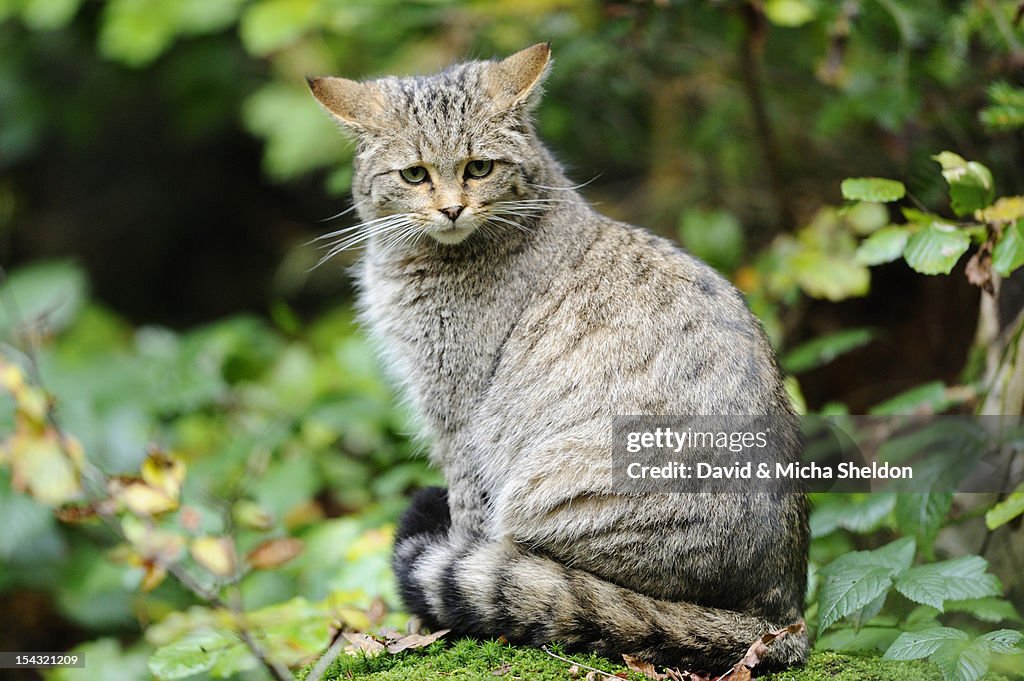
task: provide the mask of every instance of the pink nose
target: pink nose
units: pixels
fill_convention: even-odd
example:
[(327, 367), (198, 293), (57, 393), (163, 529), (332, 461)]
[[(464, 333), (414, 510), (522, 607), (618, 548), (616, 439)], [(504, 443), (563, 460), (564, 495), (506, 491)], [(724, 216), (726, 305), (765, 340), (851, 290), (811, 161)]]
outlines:
[(442, 213), (446, 215), (450, 220), (455, 221), (459, 216), (465, 207), (461, 205), (454, 205), (439, 209)]

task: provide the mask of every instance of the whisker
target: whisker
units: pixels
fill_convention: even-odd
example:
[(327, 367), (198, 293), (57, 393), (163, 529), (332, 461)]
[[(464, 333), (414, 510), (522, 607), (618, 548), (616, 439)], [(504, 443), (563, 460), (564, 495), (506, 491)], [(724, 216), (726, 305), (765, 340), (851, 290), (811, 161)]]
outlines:
[(332, 238), (338, 236), (357, 230), (362, 229), (388, 220), (394, 218), (409, 215), (404, 213), (399, 213), (385, 216), (363, 222), (341, 229), (321, 235), (309, 241), (306, 245)]
[(602, 174), (597, 174), (589, 180), (577, 185), (569, 187), (562, 187), (548, 186), (532, 183), (528, 183), (532, 186), (543, 189), (562, 191), (572, 191), (586, 186), (598, 179)]

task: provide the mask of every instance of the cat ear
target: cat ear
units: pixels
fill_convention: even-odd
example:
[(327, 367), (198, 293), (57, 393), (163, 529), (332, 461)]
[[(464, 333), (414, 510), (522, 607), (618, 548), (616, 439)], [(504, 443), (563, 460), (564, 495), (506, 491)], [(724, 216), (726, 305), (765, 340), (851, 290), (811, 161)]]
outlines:
[(383, 109), (381, 102), (379, 89), (372, 83), (364, 83), (337, 77), (306, 78), (313, 95), (326, 110), (338, 121), (345, 126), (357, 132), (361, 132), (376, 127), (374, 123)]
[(550, 62), (550, 43), (539, 43), (516, 53), (499, 62), (490, 65), (485, 75), (485, 84), (490, 95), (498, 106), (504, 108), (513, 108), (523, 105), (528, 109), (535, 105), (539, 99), (540, 85), (546, 76)]

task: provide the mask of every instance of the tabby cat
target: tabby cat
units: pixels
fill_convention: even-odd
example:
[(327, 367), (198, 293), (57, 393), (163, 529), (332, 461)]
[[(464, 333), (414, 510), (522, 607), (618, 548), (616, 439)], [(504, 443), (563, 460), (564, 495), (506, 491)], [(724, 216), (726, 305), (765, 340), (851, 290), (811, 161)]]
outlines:
[[(309, 79), (316, 100), (357, 140), (352, 191), (361, 224), (328, 236), (337, 239), (329, 255), (361, 243), (367, 248), (358, 270), (362, 318), (422, 422), (432, 462), (442, 470), (449, 488), (424, 490), (415, 496), (397, 531), (393, 562), (402, 599), (427, 625), (481, 638), (497, 637), (537, 645), (552, 641), (609, 655), (628, 653), (659, 663), (710, 671), (728, 669), (761, 634), (802, 618), (808, 539), (806, 499), (799, 494), (622, 494), (611, 485), (611, 416), (618, 414), (791, 414), (772, 350), (739, 293), (711, 268), (662, 238), (597, 214), (578, 194), (537, 136), (531, 119), (550, 61), (549, 44), (538, 44), (500, 61), (471, 61), (430, 76), (355, 81), (331, 77)], [(808, 642), (802, 633), (773, 643), (759, 669), (778, 669), (803, 662)]]

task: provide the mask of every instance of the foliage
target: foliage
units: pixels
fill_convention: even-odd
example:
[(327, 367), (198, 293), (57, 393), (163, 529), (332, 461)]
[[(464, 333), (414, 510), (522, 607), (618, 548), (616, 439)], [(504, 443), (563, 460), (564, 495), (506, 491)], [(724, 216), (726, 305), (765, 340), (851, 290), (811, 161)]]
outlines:
[[(133, 330), (120, 319), (86, 300), (81, 272), (68, 262), (43, 264), (13, 273), (2, 291), (8, 309), (32, 313), (7, 327), (31, 354), (7, 346), (0, 364), (0, 384), (9, 397), (2, 416), (10, 428), (0, 451), (0, 503), (13, 530), (4, 540), (5, 589), (24, 584), (66, 593), (64, 613), (86, 627), (131, 626), (133, 609), (158, 622), (146, 630), (146, 640), (157, 649), (148, 666), (159, 678), (182, 678), (203, 670), (219, 678), (253, 667), (257, 660), (237, 633), (251, 631), (272, 660), (297, 665), (327, 645), (330, 626), (363, 629), (380, 622), (396, 603), (387, 568), (389, 525), (407, 488), (437, 480), (422, 462), (410, 460), (406, 417), (393, 407), (394, 397), (378, 380), (366, 342), (354, 332), (349, 312), (327, 315), (302, 337), (291, 337), (254, 318), (236, 317), (183, 334), (152, 327)], [(192, 598), (164, 578), (170, 573), (208, 605), (187, 608)], [(325, 518), (351, 507), (363, 510), (362, 518)], [(74, 527), (58, 526), (46, 506)], [(100, 551), (80, 544), (98, 543)]]

